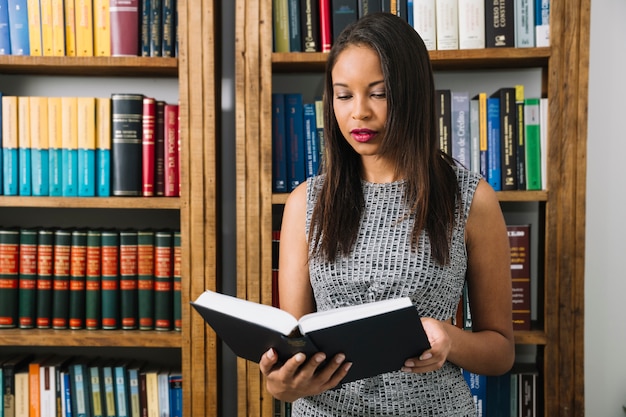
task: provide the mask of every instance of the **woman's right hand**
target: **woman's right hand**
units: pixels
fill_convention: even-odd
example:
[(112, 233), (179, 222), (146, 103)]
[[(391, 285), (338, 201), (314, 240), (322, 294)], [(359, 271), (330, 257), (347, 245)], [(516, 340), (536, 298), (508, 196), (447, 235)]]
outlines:
[(352, 363), (345, 363), (345, 355), (341, 354), (335, 355), (332, 360), (325, 363), (326, 355), (321, 352), (316, 353), (308, 361), (304, 353), (298, 353), (289, 359), (281, 366), (277, 365), (278, 358), (273, 349), (269, 349), (261, 358), (259, 363), (261, 372), (265, 375), (267, 390), (277, 399), (288, 402), (292, 402), (299, 398), (319, 394), (338, 385), (348, 372)]

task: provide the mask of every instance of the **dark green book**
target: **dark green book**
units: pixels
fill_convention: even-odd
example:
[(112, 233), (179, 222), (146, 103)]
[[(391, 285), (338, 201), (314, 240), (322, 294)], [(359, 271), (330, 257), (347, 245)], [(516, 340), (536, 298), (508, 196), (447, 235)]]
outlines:
[(72, 230), (71, 237), (70, 268), (69, 299), (69, 329), (81, 329), (85, 328), (86, 292), (85, 293), (86, 281), (87, 243), (87, 232), (84, 230)]
[(182, 263), (181, 252), (181, 232), (178, 230), (174, 232), (173, 239), (173, 317), (174, 329), (178, 331), (182, 331), (182, 308), (181, 304), (182, 290), (181, 261)]
[(150, 230), (143, 230), (138, 232), (138, 314), (139, 328), (142, 330), (154, 330), (154, 231)]
[(18, 319), (19, 327), (25, 329), (35, 327), (36, 314), (37, 270), (37, 239), (38, 233), (37, 229), (22, 228), (20, 231), (19, 256), (18, 311)]
[(154, 294), (155, 330), (171, 330), (173, 327), (173, 316), (172, 312), (173, 304), (173, 270), (172, 266), (173, 262), (173, 233), (170, 231), (157, 231), (155, 234), (155, 249)]
[(137, 231), (130, 230), (120, 232), (120, 266), (119, 270), (120, 278), (120, 319), (122, 329), (128, 330), (137, 329), (138, 325), (137, 274)]
[(50, 229), (40, 229), (38, 233), (37, 272), (37, 290), (36, 323), (36, 328), (50, 328), (52, 317), (52, 292), (54, 241), (54, 230)]
[(2, 257), (0, 264), (0, 328), (12, 328), (17, 327), (18, 307), (18, 281), (19, 275), (18, 271), (19, 259), (19, 246), (20, 234), (18, 230), (10, 229), (0, 229), (0, 253)]
[(55, 329), (68, 329), (69, 307), (70, 257), (71, 249), (71, 230), (57, 229), (54, 233), (53, 273), (52, 308), (52, 327)]
[(119, 329), (119, 235), (118, 231), (108, 230), (102, 232), (101, 239), (102, 258), (101, 277), (101, 284), (102, 326), (103, 329)]
[(87, 258), (85, 284), (85, 328), (92, 330), (101, 328), (101, 310), (102, 306), (101, 283), (101, 232), (98, 230), (89, 230), (87, 233), (87, 247), (86, 254)]

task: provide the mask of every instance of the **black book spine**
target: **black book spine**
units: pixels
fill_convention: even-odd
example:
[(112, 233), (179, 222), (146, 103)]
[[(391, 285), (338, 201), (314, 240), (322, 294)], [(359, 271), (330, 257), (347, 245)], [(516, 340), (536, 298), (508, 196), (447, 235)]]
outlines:
[(321, 51), (319, 28), (319, 4), (318, 0), (300, 0), (301, 33), (302, 47), (302, 52), (317, 52)]
[(357, 0), (331, 0), (332, 28), (333, 41), (337, 38), (342, 31), (350, 24), (356, 21), (358, 17), (357, 10)]
[(140, 196), (142, 188), (142, 133), (143, 95), (137, 94), (112, 94), (111, 99), (112, 118), (111, 177), (111, 188), (114, 196)]
[(486, 48), (503, 47), (515, 47), (515, 37), (514, 0), (485, 0), (485, 24)]

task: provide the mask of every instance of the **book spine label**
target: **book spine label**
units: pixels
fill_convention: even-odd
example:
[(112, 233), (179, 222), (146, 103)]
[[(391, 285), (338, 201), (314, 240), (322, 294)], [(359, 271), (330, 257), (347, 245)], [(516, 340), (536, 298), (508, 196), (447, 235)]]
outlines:
[(164, 195), (167, 197), (175, 197), (180, 195), (180, 177), (179, 154), (180, 147), (179, 138), (179, 106), (176, 104), (166, 104), (164, 110), (164, 145), (165, 149), (164, 182)]
[(36, 308), (37, 266), (37, 239), (38, 233), (36, 229), (20, 229), (19, 259), (19, 287), (18, 306), (19, 304), (18, 317), (19, 327), (24, 329), (35, 327)]
[(143, 95), (135, 94), (113, 94), (111, 98), (112, 129), (111, 158), (111, 187), (113, 196), (141, 196), (142, 136)]
[(525, 94), (524, 85), (515, 85), (515, 92), (516, 101), (515, 106), (516, 115), (517, 151), (517, 172), (518, 190), (526, 190), (527, 187), (526, 182), (526, 169), (525, 146), (525, 133), (524, 110)]
[(515, 88), (502, 88), (500, 94), (500, 126), (501, 148), (501, 165), (502, 179), (501, 184), (502, 190), (518, 190), (517, 175), (517, 128), (516, 117), (515, 94)]
[(96, 190), (96, 195), (102, 197), (109, 197), (111, 192), (110, 183), (110, 173), (111, 167), (110, 163), (111, 135), (111, 102), (110, 98), (96, 98)]
[(304, 123), (304, 129), (306, 160), (306, 164), (305, 177), (311, 177), (317, 175), (319, 168), (319, 156), (317, 132), (316, 122), (315, 103), (303, 103)]
[(111, 37), (111, 55), (116, 56), (135, 56), (139, 55), (139, 0), (110, 0), (110, 15)]
[(126, 330), (138, 328), (138, 303), (137, 299), (138, 295), (137, 289), (138, 269), (138, 253), (137, 255), (138, 245), (137, 240), (138, 236), (136, 231), (122, 231), (120, 234), (120, 306), (121, 311), (120, 314), (121, 327)]
[(138, 312), (139, 328), (142, 330), (150, 330), (154, 329), (154, 231), (138, 231), (138, 238), (137, 258), (138, 270)]
[(52, 305), (52, 327), (55, 329), (68, 329), (69, 305), (70, 260), (71, 246), (71, 232), (66, 230), (55, 230), (54, 238), (53, 275), (53, 288), (52, 292), (53, 296)]
[(0, 264), (0, 328), (10, 328), (17, 327), (18, 307), (18, 302), (19, 256), (19, 230), (0, 229), (0, 258), (2, 261)]
[(82, 230), (73, 230), (71, 234), (70, 263), (69, 300), (69, 316), (68, 323), (70, 329), (81, 329), (85, 328), (86, 286), (87, 244), (87, 232)]
[(154, 292), (155, 330), (172, 330), (173, 319), (172, 310), (172, 294), (173, 282), (172, 267), (173, 253), (172, 249), (173, 235), (171, 231), (159, 231), (155, 233), (155, 252), (154, 256), (155, 260), (154, 275)]
[(452, 154), (452, 145), (451, 132), (452, 128), (451, 107), (451, 90), (436, 90), (436, 106), (435, 108), (437, 119), (436, 131), (439, 138), (439, 143), (441, 151), (451, 156)]
[(146, 197), (154, 196), (154, 179), (155, 169), (154, 165), (155, 159), (155, 136), (156, 114), (156, 102), (154, 98), (146, 97), (143, 100), (142, 133), (142, 195)]
[(515, 8), (514, 14), (515, 18), (515, 46), (520, 48), (527, 47), (535, 47), (535, 0), (514, 0)]
[(457, 92), (453, 91), (451, 94), (451, 110), (452, 130), (451, 134), (452, 144), (452, 157), (465, 168), (470, 169), (470, 108), (469, 93), (465, 92)]
[(181, 232), (178, 230), (173, 233), (173, 263), (172, 267), (173, 283), (173, 319), (174, 329), (181, 332), (183, 323), (182, 320), (182, 274), (181, 270), (182, 264)]
[(140, 9), (141, 13), (140, 22), (140, 50), (139, 52), (141, 56), (148, 57), (150, 56), (150, 24), (151, 0), (141, 0), (141, 5)]
[(101, 235), (101, 255), (102, 265), (101, 270), (102, 318), (102, 329), (119, 329), (119, 274), (118, 270), (119, 264), (119, 233), (115, 231), (103, 231)]
[(300, 0), (288, 0), (288, 14), (289, 36), (289, 52), (302, 52), (301, 46), (302, 38), (300, 23), (301, 17), (300, 4)]
[(54, 243), (54, 230), (42, 229), (38, 231), (37, 266), (37, 301), (36, 328), (50, 328), (52, 323), (52, 291)]
[(289, 33), (288, 1), (289, 0), (272, 0), (273, 4), (273, 21), (274, 43), (274, 52), (290, 52)]
[(101, 236), (101, 232), (97, 230), (88, 230), (87, 235), (86, 260), (85, 281), (85, 327), (88, 329), (101, 329)]

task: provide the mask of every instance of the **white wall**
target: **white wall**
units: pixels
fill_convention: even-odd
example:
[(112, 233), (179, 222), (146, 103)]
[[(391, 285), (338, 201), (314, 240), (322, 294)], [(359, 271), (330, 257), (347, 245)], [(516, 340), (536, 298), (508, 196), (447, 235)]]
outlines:
[(624, 180), (624, 167), (626, 151), (625, 131), (623, 127), (626, 67), (626, 0), (592, 0), (591, 5), (591, 26), (588, 137), (585, 282), (585, 411), (587, 416), (626, 416), (622, 408), (626, 401), (626, 299), (626, 269), (623, 262), (626, 257), (626, 184)]

